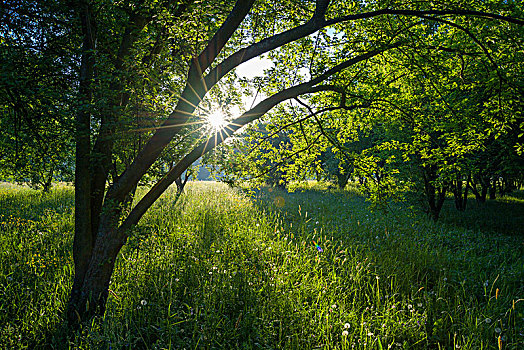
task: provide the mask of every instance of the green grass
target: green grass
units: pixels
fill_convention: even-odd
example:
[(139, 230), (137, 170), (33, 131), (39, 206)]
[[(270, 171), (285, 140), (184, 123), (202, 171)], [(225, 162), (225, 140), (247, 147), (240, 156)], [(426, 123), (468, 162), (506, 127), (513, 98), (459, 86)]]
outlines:
[[(237, 348), (248, 349), (453, 349), (498, 349), (499, 335), (504, 349), (524, 349), (524, 299), (524, 250), (521, 220), (523, 216), (522, 198), (510, 197), (476, 208), (474, 203), (466, 213), (456, 213), (447, 202), (442, 222), (436, 224), (400, 205), (394, 207), (394, 213), (369, 212), (367, 203), (353, 191), (327, 191), (314, 187), (290, 194), (270, 189), (246, 194), (215, 183), (191, 183), (178, 203), (173, 203), (174, 192), (166, 193), (146, 215), (121, 253), (113, 277), (106, 315), (70, 339), (64, 338), (63, 313), (72, 278), (73, 191), (65, 186), (45, 194), (14, 186), (0, 185), (0, 348), (161, 349)], [(517, 228), (503, 231), (498, 222), (509, 223), (501, 226)], [(312, 241), (323, 249), (319, 252)]]

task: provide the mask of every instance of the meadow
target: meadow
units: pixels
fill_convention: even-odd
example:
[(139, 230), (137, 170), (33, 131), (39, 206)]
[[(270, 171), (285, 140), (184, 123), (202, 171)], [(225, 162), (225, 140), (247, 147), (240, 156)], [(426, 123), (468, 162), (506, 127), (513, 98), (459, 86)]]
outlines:
[(0, 184), (0, 349), (44, 348), (105, 349), (466, 349), (524, 349), (524, 201), (521, 191), (478, 207), (473, 200), (465, 213), (456, 212), (448, 199), (441, 222), (435, 223), (404, 205), (393, 205), (390, 212), (371, 211), (367, 202), (354, 190), (341, 191), (312, 186), (290, 193), (271, 188), (253, 191), (241, 191), (213, 182), (189, 183), (179, 201), (174, 203), (175, 190), (165, 193), (134, 230), (120, 256), (110, 287), (110, 298), (105, 316), (94, 320), (73, 336), (68, 337), (63, 318), (73, 273), (72, 248), (74, 191), (68, 186), (58, 186), (46, 194), (14, 185)]

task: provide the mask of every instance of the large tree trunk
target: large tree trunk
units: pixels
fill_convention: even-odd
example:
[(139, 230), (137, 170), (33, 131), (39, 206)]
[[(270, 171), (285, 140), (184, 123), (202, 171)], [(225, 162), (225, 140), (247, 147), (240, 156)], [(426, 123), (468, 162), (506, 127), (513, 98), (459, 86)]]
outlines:
[(94, 66), (95, 30), (91, 8), (86, 2), (82, 2), (79, 8), (83, 35), (79, 91), (80, 103), (76, 117), (76, 146), (75, 169), (75, 230), (73, 246), (73, 256), (75, 268), (75, 275), (68, 305), (67, 316), (70, 323), (74, 324), (78, 318), (76, 306), (81, 297), (81, 291), (89, 264), (94, 241), (93, 233), (91, 229), (91, 203), (90, 198), (91, 194), (90, 177), (90, 111), (88, 107), (91, 101), (92, 92), (91, 87), (91, 81), (93, 77)]
[(121, 212), (118, 208), (101, 215), (101, 219), (97, 237), (92, 252), (82, 285), (76, 298), (71, 306), (73, 314), (69, 316), (76, 317), (72, 320), (76, 323), (83, 320), (87, 320), (96, 315), (103, 315), (105, 308), (108, 295), (109, 284), (114, 268), (117, 256), (125, 241), (125, 236), (122, 231), (118, 230), (118, 224)]

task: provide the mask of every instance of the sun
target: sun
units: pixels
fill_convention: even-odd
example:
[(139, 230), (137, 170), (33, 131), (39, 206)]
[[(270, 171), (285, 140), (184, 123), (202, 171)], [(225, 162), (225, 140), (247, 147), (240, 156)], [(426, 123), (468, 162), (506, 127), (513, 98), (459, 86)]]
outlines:
[(218, 130), (223, 129), (228, 123), (225, 118), (225, 115), (217, 111), (216, 111), (207, 116), (207, 121), (211, 128)]

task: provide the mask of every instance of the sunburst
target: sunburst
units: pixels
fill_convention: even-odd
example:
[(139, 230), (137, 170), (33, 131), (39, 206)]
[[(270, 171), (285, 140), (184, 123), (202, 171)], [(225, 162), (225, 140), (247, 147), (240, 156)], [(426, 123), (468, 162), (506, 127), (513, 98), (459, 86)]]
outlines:
[(228, 121), (226, 119), (225, 115), (219, 111), (215, 111), (205, 117), (207, 118), (207, 122), (209, 125), (213, 130), (213, 131), (217, 131), (221, 130), (227, 126), (228, 125)]

